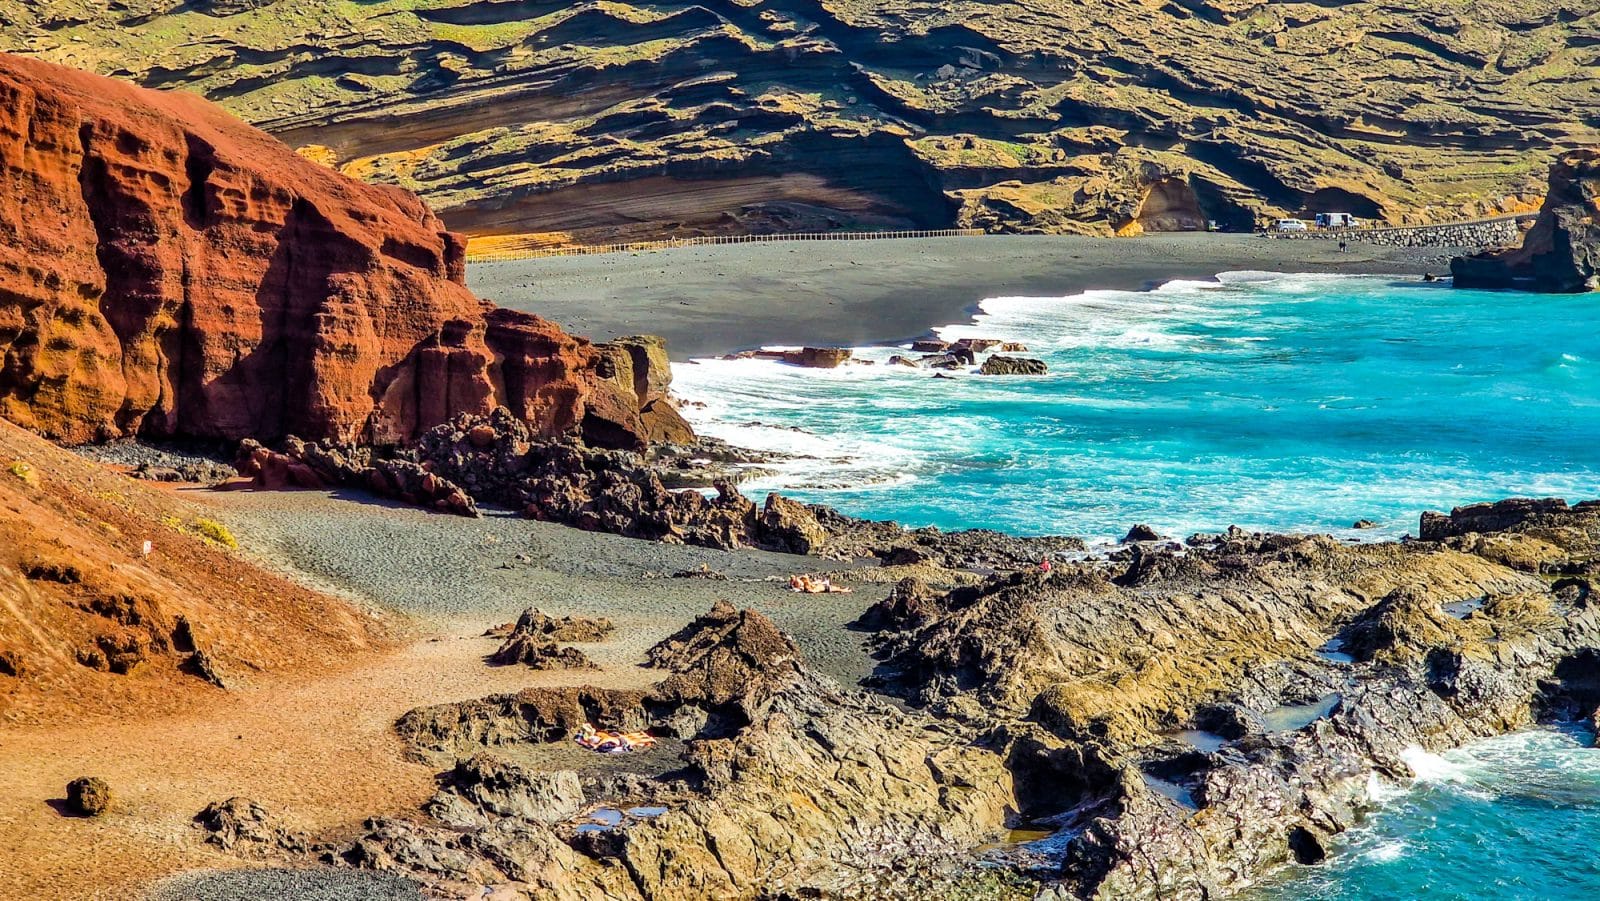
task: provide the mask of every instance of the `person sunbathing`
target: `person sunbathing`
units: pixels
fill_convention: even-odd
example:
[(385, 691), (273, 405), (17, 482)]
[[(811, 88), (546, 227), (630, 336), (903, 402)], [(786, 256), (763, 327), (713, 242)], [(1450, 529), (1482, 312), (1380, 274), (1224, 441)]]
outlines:
[(643, 731), (623, 732), (595, 729), (592, 724), (585, 722), (574, 739), (579, 746), (600, 753), (624, 753), (648, 749), (655, 746), (657, 742), (656, 738)]
[(812, 594), (835, 593), (845, 594), (851, 593), (852, 589), (845, 587), (835, 586), (829, 578), (804, 574), (791, 576), (790, 581), (790, 589), (797, 592)]

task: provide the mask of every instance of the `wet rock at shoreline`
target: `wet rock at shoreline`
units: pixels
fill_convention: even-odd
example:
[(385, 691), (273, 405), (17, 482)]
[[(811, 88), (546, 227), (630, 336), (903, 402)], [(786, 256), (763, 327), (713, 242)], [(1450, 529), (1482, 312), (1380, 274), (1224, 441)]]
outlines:
[(1131, 527), (1121, 542), (1127, 544), (1162, 540), (1162, 536), (1150, 526), (1142, 524), (1137, 524)]
[[(1165, 549), (1056, 567), (1052, 574), (1019, 573), (941, 595), (897, 590), (862, 624), (877, 629), (880, 683), (934, 712), (995, 723), (1036, 723), (1044, 729), (1025, 756), (1013, 750), (1013, 776), (1038, 765), (1040, 744), (1081, 762), (1091, 753), (1102, 762), (1097, 774), (1055, 779), (1052, 800), (1027, 814), (1067, 835), (1041, 898), (1137, 898), (1218, 896), (1279, 866), (1322, 858), (1332, 836), (1354, 824), (1371, 804), (1366, 786), (1373, 777), (1408, 775), (1403, 753), (1409, 745), (1437, 749), (1527, 725), (1544, 715), (1586, 715), (1600, 695), (1600, 665), (1585, 664), (1600, 633), (1600, 621), (1576, 601), (1582, 587), (1554, 587), (1473, 550), (1418, 542), (1350, 545), (1322, 538), (1230, 532), (1197, 537), (1182, 555)], [(1538, 534), (1558, 560), (1589, 551), (1600, 536), (1600, 510), (1512, 501), (1455, 517), (1457, 525), (1509, 527), (1518, 535)]]
[(1049, 367), (1042, 361), (1037, 359), (1007, 356), (996, 354), (987, 358), (979, 369), (980, 374), (987, 375), (1042, 375), (1047, 373)]
[(807, 368), (836, 368), (852, 360), (853, 352), (848, 348), (816, 347), (805, 347), (797, 350), (773, 351), (757, 351), (751, 355), (757, 358), (774, 360), (790, 365)]

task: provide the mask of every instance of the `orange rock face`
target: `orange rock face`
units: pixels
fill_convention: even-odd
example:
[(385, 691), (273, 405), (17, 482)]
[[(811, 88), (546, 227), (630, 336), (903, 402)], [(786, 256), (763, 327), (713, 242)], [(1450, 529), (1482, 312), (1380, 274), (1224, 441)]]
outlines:
[(534, 316), (496, 309), (464, 288), (464, 243), (413, 195), (397, 189), (361, 184), (301, 158), (278, 142), (191, 94), (156, 92), (22, 58), (0, 54), (0, 416), (62, 441), (81, 442), (128, 436), (271, 440), (290, 434), (313, 440), (399, 442), (460, 412), (484, 412), (504, 404), (546, 435), (580, 429), (622, 446), (684, 435), (682, 419), (602, 371), (609, 352)]

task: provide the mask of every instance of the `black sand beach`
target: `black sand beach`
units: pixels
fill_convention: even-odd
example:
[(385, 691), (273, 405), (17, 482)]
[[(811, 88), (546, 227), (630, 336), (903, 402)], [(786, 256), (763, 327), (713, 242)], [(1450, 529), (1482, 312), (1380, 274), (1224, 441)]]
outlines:
[(540, 314), (596, 341), (639, 332), (664, 336), (674, 359), (682, 360), (772, 344), (854, 346), (920, 336), (932, 327), (961, 321), (981, 298), (1005, 294), (1064, 295), (1092, 289), (1142, 289), (1176, 278), (1203, 278), (1228, 270), (1416, 275), (1447, 272), (1449, 258), (1463, 250), (1446, 248), (1394, 248), (1355, 243), (1343, 254), (1332, 240), (1273, 240), (1253, 235), (1167, 234), (1117, 239), (1064, 236), (1022, 236), (723, 245), (639, 253), (545, 258), (468, 266), (468, 282), (473, 291), (504, 306)]

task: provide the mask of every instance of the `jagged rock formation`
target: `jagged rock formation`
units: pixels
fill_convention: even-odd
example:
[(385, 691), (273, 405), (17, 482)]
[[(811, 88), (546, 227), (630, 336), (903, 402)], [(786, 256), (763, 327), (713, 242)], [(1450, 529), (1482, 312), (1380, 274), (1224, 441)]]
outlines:
[(1535, 225), (1525, 234), (1520, 248), (1452, 259), (1453, 284), (1460, 288), (1514, 288), (1553, 293), (1573, 293), (1600, 289), (1600, 185), (1600, 149), (1573, 152), (1560, 158), (1551, 168), (1547, 194)]
[(489, 656), (488, 662), (498, 665), (524, 665), (534, 669), (593, 669), (597, 667), (584, 653), (574, 648), (560, 646), (557, 642), (590, 642), (602, 640), (615, 629), (614, 624), (606, 618), (564, 617), (558, 620), (530, 607), (507, 632), (502, 646)]
[(565, 4), (531, 0), (426, 0), (349, 4), (313, 0), (207, 3), (0, 0), (0, 46), (155, 86), (196, 90), (344, 172), (417, 190), (456, 228), (479, 237), (530, 233), (550, 242), (861, 225), (972, 226), (1016, 231), (1128, 231), (1200, 227), (1208, 217), (1236, 223), (1289, 211), (1335, 210), (1391, 220), (1450, 220), (1531, 203), (1552, 153), (1593, 139), (1599, 104), (1595, 7), (1544, 0), (1461, 9), (1413, 0), (1359, 0), (1336, 4), (1274, 4), (1253, 0), (1185, 0), (1168, 4), (862, 3), (849, 0), (788, 0)]
[(128, 436), (274, 440), (284, 437), (389, 443), (407, 440), (456, 413), (507, 406), (542, 435), (580, 430), (594, 443), (632, 447), (689, 431), (665, 400), (664, 352), (644, 338), (600, 349), (538, 317), (491, 307), (464, 288), (464, 245), (416, 197), (396, 188), (361, 184), (301, 158), (276, 141), (190, 93), (160, 93), (18, 57), (0, 59), (0, 416), (69, 443)]
[[(491, 883), (532, 898), (969, 897), (1072, 899), (1226, 898), (1277, 867), (1322, 861), (1332, 839), (1375, 807), (1374, 780), (1409, 776), (1412, 749), (1438, 750), (1542, 721), (1589, 719), (1600, 705), (1600, 616), (1592, 598), (1600, 563), (1600, 505), (1515, 500), (1428, 517), (1429, 540), (1361, 545), (1314, 536), (1227, 533), (1178, 544), (1151, 540), (1044, 572), (1014, 572), (939, 594), (908, 578), (857, 624), (876, 633), (880, 684), (913, 704), (903, 711), (811, 672), (792, 641), (760, 615), (721, 603), (648, 652), (667, 677), (651, 689), (549, 688), (413, 710), (396, 727), (417, 758), (454, 768), (417, 819), (369, 819), (360, 835), (310, 847), (323, 862), (402, 871), (444, 891)], [(664, 743), (621, 772), (608, 765), (527, 766), (587, 722), (611, 729), (649, 729)], [(1004, 826), (1054, 830), (1048, 841), (977, 849)], [(1539, 565), (1510, 567), (1490, 542), (1517, 542)]]
[[(1177, 546), (1135, 546), (1116, 559), (1003, 578), (934, 598), (903, 585), (868, 619), (889, 630), (879, 636), (883, 683), (938, 714), (1009, 731), (1012, 778), (1049, 772), (1048, 792), (1026, 794), (1025, 818), (1061, 832), (1053, 851), (1019, 849), (999, 855), (1045, 880), (1044, 898), (1222, 898), (1278, 866), (1322, 860), (1329, 837), (1354, 825), (1374, 803), (1367, 788), (1373, 776), (1405, 777), (1407, 747), (1436, 750), (1528, 725), (1540, 718), (1587, 717), (1594, 702), (1600, 622), (1589, 596), (1600, 523), (1595, 507), (1519, 501), (1430, 518), (1429, 532), (1445, 542), (1345, 546), (1328, 538), (1234, 533)], [(1569, 576), (1552, 583), (1504, 565), (1500, 553), (1478, 553), (1486, 539), (1537, 541), (1550, 553), (1539, 570)]]
[[(253, 442), (242, 443), (237, 468), (264, 487), (356, 487), (444, 512), (477, 516), (476, 500), (506, 505), (536, 519), (637, 538), (723, 549), (753, 548), (842, 559), (878, 557), (887, 565), (930, 562), (946, 568), (1010, 569), (1035, 565), (1051, 554), (1084, 550), (1082, 540), (1060, 537), (1017, 538), (985, 529), (945, 533), (935, 528), (907, 530), (894, 523), (860, 520), (823, 505), (806, 504), (771, 492), (760, 506), (711, 469), (711, 481), (692, 479), (677, 467), (685, 455), (730, 453), (728, 446), (713, 442), (656, 447), (644, 452), (594, 449), (569, 438), (542, 439), (509, 411), (498, 408), (488, 416), (462, 414), (422, 435), (415, 444), (387, 449), (384, 457), (369, 448), (286, 440), (283, 451), (271, 451)], [(691, 489), (714, 487), (714, 497)]]
[[(424, 806), (433, 820), (371, 819), (357, 840), (323, 848), (328, 861), (405, 871), (444, 889), (467, 883), (507, 885), (529, 897), (642, 899), (745, 898), (788, 889), (792, 896), (816, 897), (815, 887), (849, 884), (900, 863), (911, 868), (997, 833), (1014, 796), (999, 755), (971, 746), (970, 739), (858, 692), (845, 691), (807, 668), (795, 644), (762, 615), (721, 604), (651, 651), (650, 660), (669, 675), (650, 692), (595, 689), (530, 690), (514, 696), (412, 711), (399, 723), (399, 731), (426, 759), (457, 758), (439, 794)], [(607, 728), (644, 729), (689, 741), (681, 756), (654, 775), (622, 778), (527, 769), (496, 753), (567, 742), (585, 719)], [(577, 813), (598, 807), (615, 813), (600, 826)]]

